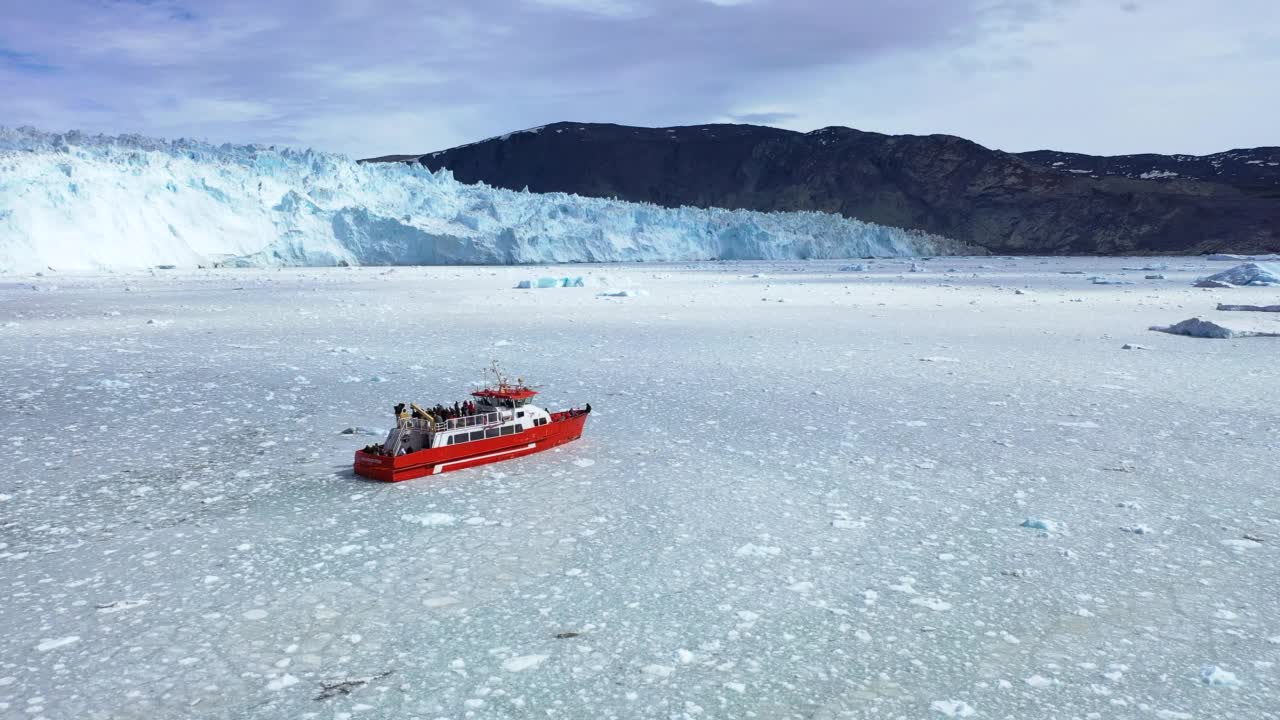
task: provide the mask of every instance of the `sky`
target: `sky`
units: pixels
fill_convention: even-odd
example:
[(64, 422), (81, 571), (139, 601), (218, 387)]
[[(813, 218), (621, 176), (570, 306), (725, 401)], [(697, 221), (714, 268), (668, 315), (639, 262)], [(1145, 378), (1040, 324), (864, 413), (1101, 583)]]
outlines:
[(895, 134), (949, 133), (1012, 152), (1046, 148), (1098, 154), (1149, 152), (1202, 154), (1280, 142), (1280, 0), (238, 0), (5, 0), (0, 32), (0, 125), (304, 146), (362, 157), (394, 153), (421, 153), (560, 120), (658, 126), (744, 121), (803, 131), (834, 125)]

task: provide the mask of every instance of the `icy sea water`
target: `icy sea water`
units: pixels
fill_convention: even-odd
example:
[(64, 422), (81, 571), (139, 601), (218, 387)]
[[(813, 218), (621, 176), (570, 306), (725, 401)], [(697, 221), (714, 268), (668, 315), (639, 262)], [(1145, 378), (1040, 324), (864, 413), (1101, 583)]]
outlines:
[[(841, 263), (795, 263), (187, 272), (3, 278), (0, 290), (0, 717), (31, 718), (1085, 718), (1166, 720), (1277, 717), (1280, 645), (1277, 473), (1280, 441), (1280, 340), (1204, 340), (1150, 333), (1147, 326), (1215, 315), (1216, 302), (1274, 303), (1274, 289), (1197, 290), (1190, 281), (1222, 268), (1196, 259), (1171, 259), (1164, 280), (1145, 280), (1129, 259), (943, 259), (871, 262), (865, 272), (838, 272)], [(459, 400), (491, 357), (544, 387), (543, 403), (555, 408), (590, 401), (596, 410), (581, 441), (526, 459), (394, 485), (368, 483), (350, 474), (351, 452), (375, 438), (340, 434), (344, 428), (387, 428), (394, 402)], [(586, 275), (587, 288), (514, 291), (517, 279), (555, 274)], [(1094, 273), (1135, 285), (1092, 285)]]

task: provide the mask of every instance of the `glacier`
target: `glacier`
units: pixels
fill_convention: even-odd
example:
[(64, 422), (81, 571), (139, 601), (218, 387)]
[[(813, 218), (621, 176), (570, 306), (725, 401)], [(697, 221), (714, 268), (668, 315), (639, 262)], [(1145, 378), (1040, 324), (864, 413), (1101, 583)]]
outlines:
[(45, 270), (110, 270), (172, 265), (281, 266), (500, 264), (626, 261), (765, 260), (942, 254), (964, 250), (946, 238), (816, 212), (778, 213), (684, 207), (672, 208), (557, 193), (537, 194), (459, 183), (447, 169), (435, 173), (414, 164), (360, 164), (345, 156), (311, 150), (148, 138), (134, 135), (107, 136), (0, 127), (0, 272), (27, 273)]

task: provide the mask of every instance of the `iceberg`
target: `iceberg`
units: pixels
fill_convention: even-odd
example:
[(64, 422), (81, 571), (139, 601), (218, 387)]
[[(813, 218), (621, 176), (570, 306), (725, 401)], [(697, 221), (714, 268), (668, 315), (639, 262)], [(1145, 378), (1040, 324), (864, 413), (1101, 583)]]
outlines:
[(768, 213), (693, 207), (672, 208), (559, 193), (533, 194), (457, 182), (448, 170), (432, 172), (417, 164), (356, 162), (342, 155), (262, 145), (216, 145), (184, 139), (168, 141), (129, 135), (115, 137), (0, 127), (0, 272), (35, 272), (50, 267), (60, 270), (97, 270), (206, 265), (263, 266), (414, 265), (837, 258), (928, 255), (963, 251), (963, 246), (945, 238), (817, 212)]
[(1257, 263), (1250, 262), (1242, 264), (1210, 276), (1199, 281), (1195, 286), (1202, 287), (1265, 286), (1280, 285), (1280, 269)]
[(1169, 334), (1182, 335), (1199, 338), (1218, 339), (1226, 339), (1250, 337), (1280, 337), (1280, 333), (1263, 330), (1241, 330), (1228, 328), (1214, 322), (1203, 320), (1197, 317), (1188, 319), (1169, 326), (1150, 326), (1150, 330)]

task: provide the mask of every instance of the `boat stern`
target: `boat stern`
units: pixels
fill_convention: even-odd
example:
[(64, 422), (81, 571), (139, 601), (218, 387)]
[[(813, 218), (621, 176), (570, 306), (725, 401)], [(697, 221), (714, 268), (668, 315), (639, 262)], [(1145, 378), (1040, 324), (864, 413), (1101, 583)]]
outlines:
[(358, 475), (372, 479), (389, 482), (395, 481), (395, 457), (369, 454), (360, 450), (355, 452), (354, 465), (354, 471)]

